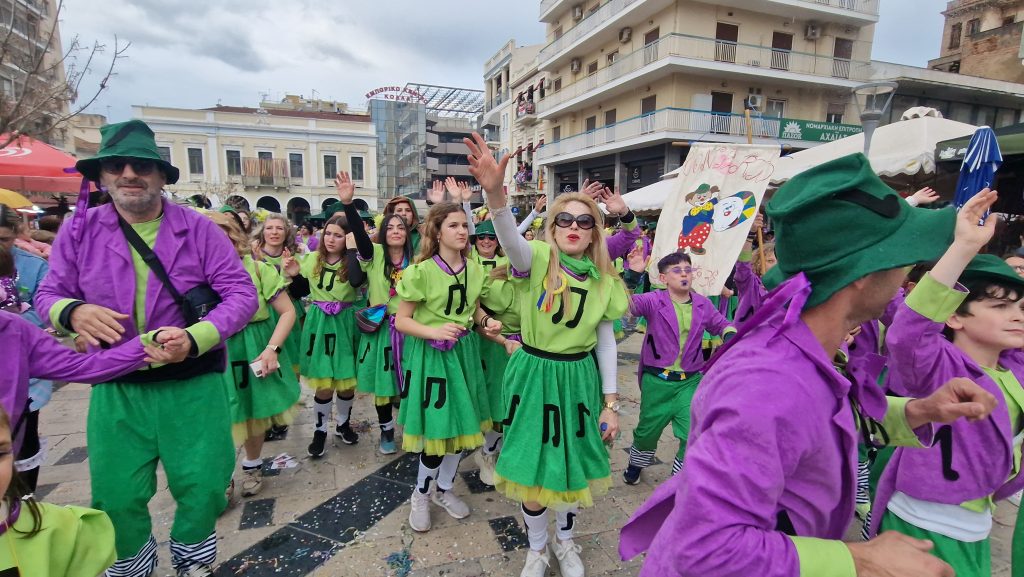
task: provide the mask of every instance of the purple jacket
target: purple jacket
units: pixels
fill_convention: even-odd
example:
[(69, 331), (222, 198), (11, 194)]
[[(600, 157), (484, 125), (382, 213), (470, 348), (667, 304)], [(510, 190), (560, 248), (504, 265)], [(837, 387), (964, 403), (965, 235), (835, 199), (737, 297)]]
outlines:
[[(848, 350), (851, 359), (866, 355), (876, 356), (881, 355), (887, 355), (880, 326), (891, 327), (896, 312), (903, 303), (905, 298), (903, 289), (900, 289), (888, 305), (884, 313), (879, 319), (865, 322), (861, 326), (861, 331), (854, 339)], [(883, 389), (894, 390), (901, 396), (909, 396), (899, 387), (893, 388), (893, 384), (899, 381), (891, 371), (886, 377)], [(883, 367), (888, 361), (888, 356), (883, 356)], [(871, 383), (878, 385), (877, 379)]]
[[(647, 366), (665, 368), (671, 366), (680, 355), (680, 329), (677, 316), (668, 290), (662, 289), (638, 295), (631, 295), (631, 314), (647, 318), (647, 331), (642, 350), (638, 378), (642, 378), (643, 369)], [(691, 326), (686, 342), (681, 365), (683, 372), (689, 373), (702, 370), (705, 363), (701, 350), (703, 334), (705, 330), (714, 335), (721, 335), (723, 331), (731, 325), (706, 297), (691, 291), (692, 307), (692, 317)]]
[[(684, 469), (657, 488), (621, 532), (620, 553), (624, 559), (648, 551), (640, 576), (795, 577), (801, 572), (795, 544), (783, 531), (789, 524), (797, 536), (841, 540), (854, 514), (858, 433), (851, 401), (858, 401), (869, 417), (882, 421), (887, 402), (877, 387), (862, 390), (840, 375), (810, 329), (798, 316), (811, 288), (802, 274), (780, 286), (760, 311), (712, 360), (692, 403), (692, 424)], [(782, 305), (793, 299), (788, 309)]]
[(139, 339), (135, 338), (118, 347), (91, 354), (80, 354), (62, 345), (48, 334), (17, 315), (0, 311), (0, 340), (3, 344), (3, 352), (0, 356), (0, 404), (9, 415), (13, 427), (18, 421), (27, 405), (29, 378), (56, 379), (87, 383), (103, 382), (143, 367), (145, 354)]
[(633, 248), (636, 240), (641, 236), (642, 232), (638, 224), (630, 230), (621, 227), (616, 233), (606, 238), (606, 244), (611, 260), (625, 257)]
[(765, 288), (760, 278), (755, 273), (750, 262), (738, 261), (735, 266), (734, 279), (738, 295), (738, 304), (734, 316), (737, 322), (742, 322), (754, 314), (760, 307), (768, 292)]
[[(1008, 480), (1012, 472), (1013, 454), (1013, 433), (1001, 388), (974, 361), (942, 336), (943, 323), (933, 322), (904, 303), (899, 307), (886, 338), (890, 356), (890, 370), (897, 375), (901, 386), (911, 396), (926, 396), (954, 377), (968, 377), (998, 399), (1000, 405), (985, 421), (971, 422), (962, 419), (939, 429), (935, 446), (928, 448), (901, 448), (896, 450), (881, 479), (873, 508), (883, 512), (894, 491), (899, 491), (917, 499), (955, 505), (994, 494), (998, 501), (1024, 488), (1024, 474)], [(1024, 352), (1013, 350), (1002, 353), (999, 363), (1024, 382)], [(882, 514), (873, 516), (873, 531), (877, 531)], [(950, 434), (942, 434), (949, 427)]]
[[(222, 342), (245, 327), (257, 310), (258, 302), (255, 287), (227, 236), (209, 219), (190, 209), (181, 207), (163, 199), (163, 220), (153, 249), (179, 292), (183, 294), (198, 285), (208, 283), (223, 299), (205, 319), (215, 326)], [(35, 304), (44, 318), (49, 316), (51, 307), (63, 298), (77, 299), (132, 315), (135, 301), (135, 274), (129, 246), (118, 224), (117, 214), (112, 203), (88, 210), (82, 244), (76, 247), (74, 235), (58, 234), (50, 260), (50, 271), (37, 292)], [(185, 327), (184, 317), (163, 284), (150, 272), (146, 295), (145, 313), (146, 331), (166, 326)], [(121, 344), (137, 335), (135, 319), (122, 321), (125, 331)]]

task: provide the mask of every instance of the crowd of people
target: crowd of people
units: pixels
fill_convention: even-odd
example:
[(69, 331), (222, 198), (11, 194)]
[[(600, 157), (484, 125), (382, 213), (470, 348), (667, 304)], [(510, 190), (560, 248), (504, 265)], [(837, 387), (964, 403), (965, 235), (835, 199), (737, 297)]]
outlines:
[[(997, 193), (983, 189), (960, 210), (923, 208), (938, 197), (928, 188), (905, 200), (880, 181), (861, 154), (809, 169), (776, 191), (755, 224), (724, 293), (707, 298), (693, 290), (690, 251), (670, 252), (651, 266), (654, 221), (640, 222), (616, 191), (598, 182), (538, 203), (520, 223), (511, 212), (503, 181), (509, 157), (496, 158), (478, 134), (467, 140), (471, 173), (485, 192), (486, 206), (474, 211), (465, 183), (435, 181), (422, 219), (412, 198), (393, 197), (377, 218), (356, 203), (354, 182), (342, 171), (335, 181), (340, 208), (319, 229), (308, 223), (296, 229), (283, 214), (255, 215), (236, 205), (207, 211), (178, 205), (162, 194), (179, 170), (159, 156), (151, 128), (135, 120), (103, 127), (100, 152), (76, 168), (110, 197), (98, 207), (82, 202), (55, 234), (33, 237), (14, 212), (0, 204), (0, 375), (0, 573), (12, 566), (22, 575), (148, 577), (156, 567), (157, 547), (148, 510), (160, 462), (177, 507), (170, 535), (171, 564), (181, 577), (210, 577), (217, 551), (216, 520), (231, 502), (263, 491), (263, 443), (284, 437), (302, 405), (302, 384), (313, 392), (309, 458), (325, 456), (329, 430), (346, 445), (361, 441), (350, 419), (358, 391), (374, 403), (378, 452), (418, 454), (417, 480), (410, 497), (408, 526), (419, 533), (431, 530), (434, 507), (459, 520), (471, 513), (453, 482), (463, 457), (473, 454), (482, 481), (520, 505), (529, 546), (521, 576), (540, 577), (555, 563), (565, 577), (583, 577), (587, 565), (575, 538), (579, 507), (591, 507), (613, 483), (607, 450), (619, 434), (617, 337), (625, 326), (645, 333), (637, 377), (642, 392), (622, 483), (637, 485), (668, 424), (679, 442), (670, 477), (623, 527), (619, 552), (625, 560), (646, 551), (641, 575), (732, 576), (761, 575), (978, 576), (991, 574), (992, 509), (1024, 489), (1020, 468), (1024, 420), (1024, 259), (985, 254), (998, 219), (988, 214)], [(37, 428), (55, 379), (92, 383), (87, 429), (92, 508), (56, 507), (32, 498), (45, 450)], [(1013, 541), (1014, 573), (1024, 575), (1024, 528)], [(865, 541), (842, 542), (856, 516), (863, 522)]]

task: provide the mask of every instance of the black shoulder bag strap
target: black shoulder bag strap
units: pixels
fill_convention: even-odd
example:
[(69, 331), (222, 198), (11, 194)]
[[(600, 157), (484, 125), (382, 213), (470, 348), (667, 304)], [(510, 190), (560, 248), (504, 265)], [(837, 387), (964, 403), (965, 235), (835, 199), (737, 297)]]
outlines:
[(161, 282), (169, 291), (174, 301), (180, 309), (183, 306), (184, 300), (182, 296), (172, 284), (166, 271), (158, 257), (138, 234), (124, 219), (119, 213), (118, 215), (119, 225), (128, 242), (143, 259), (143, 260)]

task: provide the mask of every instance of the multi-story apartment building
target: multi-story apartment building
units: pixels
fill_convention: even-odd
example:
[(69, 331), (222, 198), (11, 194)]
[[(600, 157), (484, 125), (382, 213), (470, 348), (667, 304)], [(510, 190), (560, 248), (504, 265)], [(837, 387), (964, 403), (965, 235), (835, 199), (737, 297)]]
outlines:
[(64, 55), (61, 41), (57, 0), (0, 0), (0, 34), (4, 39), (3, 48), (0, 52), (0, 96), (5, 102), (5, 108), (14, 106), (14, 102), (21, 102), (21, 115), (31, 110), (29, 126), (12, 126), (59, 148), (65, 147), (67, 127), (58, 121), (69, 113), (68, 101), (73, 95), (69, 94), (64, 66)]
[(543, 172), (535, 165), (535, 154), (544, 141), (545, 123), (538, 120), (535, 107), (544, 89), (544, 75), (538, 69), (537, 57), (544, 44), (517, 46), (513, 38), (485, 63), (485, 84), (488, 97), (488, 108), (483, 117), (482, 122), (490, 140), (502, 153), (515, 155), (508, 165), (505, 181), (508, 185), (512, 205), (518, 209), (527, 210), (539, 194), (544, 194)]
[(373, 205), (377, 199), (377, 141), (374, 127), (367, 113), (351, 113), (333, 103), (328, 107), (311, 107), (301, 104), (292, 106), (261, 106), (257, 108), (222, 106), (198, 110), (140, 106), (133, 106), (133, 116), (146, 122), (153, 128), (162, 156), (181, 170), (180, 182), (167, 188), (179, 196), (216, 195), (221, 202), (232, 196), (242, 197), (250, 207), (285, 213), (296, 223), (302, 222), (309, 214), (321, 212), (327, 205), (337, 200), (332, 181), (338, 170), (349, 171), (357, 186), (357, 196)]
[(1024, 82), (1022, 31), (1024, 27), (1024, 0), (950, 0), (944, 13), (945, 21), (939, 58), (929, 61), (928, 67), (937, 70), (1018, 83)]
[(580, 0), (541, 0), (539, 19), (547, 25), (547, 43), (538, 55), (538, 69), (543, 78), (539, 89), (534, 89), (536, 121), (544, 126), (544, 144), (534, 154), (534, 163), (545, 167), (550, 190), (575, 190), (585, 178), (620, 186), (623, 193), (653, 183), (663, 174), (679, 166), (688, 149), (670, 143), (695, 140), (738, 142), (746, 141), (745, 107), (752, 109), (751, 131), (755, 142), (781, 142), (801, 149), (861, 131), (850, 89), (871, 79), (870, 57), (875, 23), (878, 19), (878, 0)]

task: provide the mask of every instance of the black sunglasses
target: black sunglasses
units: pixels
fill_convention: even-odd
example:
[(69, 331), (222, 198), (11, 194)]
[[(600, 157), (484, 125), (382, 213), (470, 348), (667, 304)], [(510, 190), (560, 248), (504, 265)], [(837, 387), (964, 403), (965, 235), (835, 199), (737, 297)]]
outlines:
[(141, 176), (147, 176), (153, 173), (157, 166), (155, 161), (146, 159), (130, 158), (111, 158), (102, 160), (100, 163), (101, 170), (110, 174), (121, 174), (126, 166), (130, 165), (135, 174)]
[(591, 230), (596, 224), (596, 219), (591, 215), (587, 214), (583, 214), (575, 217), (571, 214), (567, 212), (562, 212), (555, 216), (555, 224), (561, 228), (568, 228), (575, 222), (581, 230)]
[(486, 240), (497, 240), (497, 239), (496, 235), (490, 234), (479, 234), (475, 236), (479, 240), (483, 239)]

